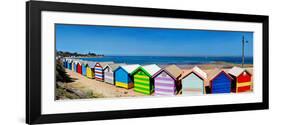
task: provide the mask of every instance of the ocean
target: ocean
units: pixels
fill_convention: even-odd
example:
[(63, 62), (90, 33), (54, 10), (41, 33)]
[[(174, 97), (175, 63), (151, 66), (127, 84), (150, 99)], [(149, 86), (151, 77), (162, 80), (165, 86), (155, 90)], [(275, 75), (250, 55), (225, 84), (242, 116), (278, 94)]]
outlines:
[[(177, 65), (186, 64), (203, 64), (219, 62), (223, 62), (239, 64), (242, 62), (242, 58), (240, 57), (183, 57), (165, 56), (102, 56), (104, 57), (88, 58), (81, 58), (79, 59), (90, 61), (95, 61), (99, 62), (112, 61), (115, 63), (137, 64), (142, 64), (140, 65), (149, 64), (158, 64), (162, 65), (171, 64), (179, 64)], [(245, 57), (245, 64), (253, 64), (253, 57)]]

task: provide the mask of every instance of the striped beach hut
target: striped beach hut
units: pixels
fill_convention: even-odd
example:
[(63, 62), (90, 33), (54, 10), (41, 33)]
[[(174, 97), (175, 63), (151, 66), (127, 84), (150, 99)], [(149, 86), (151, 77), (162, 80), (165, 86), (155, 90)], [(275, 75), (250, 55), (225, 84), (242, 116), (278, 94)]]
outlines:
[(233, 79), (231, 87), (231, 91), (234, 92), (244, 92), (251, 91), (252, 87), (252, 76), (250, 72), (245, 69), (238, 67), (234, 67), (228, 71), (228, 73)]
[(162, 69), (153, 75), (152, 78), (154, 79), (154, 83), (155, 89), (154, 95), (159, 96), (163, 95), (168, 96), (176, 95), (177, 93), (177, 89), (179, 86), (179, 82), (181, 75), (182, 72), (180, 68), (175, 65), (170, 65)]
[(82, 63), (79, 61), (78, 60), (76, 67), (77, 72), (76, 70), (76, 72), (80, 74), (82, 74)]
[(137, 92), (149, 95), (154, 91), (154, 81), (152, 80), (152, 76), (160, 70), (161, 70), (161, 68), (155, 64), (150, 64), (152, 65), (147, 65), (139, 67), (139, 68), (134, 71), (133, 71), (134, 85), (134, 91)]
[(115, 62), (97, 62), (95, 65), (95, 69), (94, 67), (95, 71), (94, 69), (95, 79), (99, 81), (103, 81), (104, 79), (103, 68), (108, 64), (112, 64)]
[(181, 78), (182, 90), (182, 94), (185, 95), (200, 95), (205, 93), (205, 83), (207, 79), (207, 73), (206, 73), (198, 67), (196, 66), (189, 71), (185, 71), (182, 76)]
[(223, 70), (217, 69), (213, 69), (215, 70), (208, 71), (207, 74), (207, 78), (209, 85), (211, 93), (230, 93), (231, 91), (231, 87), (232, 79), (230, 75)]
[(133, 74), (131, 73), (140, 67), (140, 65), (136, 64), (132, 64), (134, 65), (128, 65), (120, 66), (114, 71), (115, 85), (119, 87), (123, 87), (124, 88), (129, 89), (134, 87), (133, 79), (131, 75)]
[(116, 84), (114, 82), (114, 71), (119, 67), (124, 65), (126, 64), (107, 64), (104, 68), (103, 70), (104, 74), (104, 82), (112, 84)]
[(97, 62), (92, 62), (90, 60), (87, 64), (86, 69), (86, 76), (89, 78), (93, 79), (94, 77), (94, 70), (96, 63)]

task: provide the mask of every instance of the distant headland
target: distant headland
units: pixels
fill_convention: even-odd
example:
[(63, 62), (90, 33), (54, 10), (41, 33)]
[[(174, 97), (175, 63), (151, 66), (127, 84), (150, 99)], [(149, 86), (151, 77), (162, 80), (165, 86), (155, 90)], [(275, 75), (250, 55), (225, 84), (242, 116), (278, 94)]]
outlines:
[(57, 57), (64, 57), (79, 58), (87, 58), (98, 57), (102, 57), (105, 55), (101, 54), (98, 54), (90, 52), (86, 54), (79, 53), (75, 52), (61, 51), (57, 51), (56, 54)]

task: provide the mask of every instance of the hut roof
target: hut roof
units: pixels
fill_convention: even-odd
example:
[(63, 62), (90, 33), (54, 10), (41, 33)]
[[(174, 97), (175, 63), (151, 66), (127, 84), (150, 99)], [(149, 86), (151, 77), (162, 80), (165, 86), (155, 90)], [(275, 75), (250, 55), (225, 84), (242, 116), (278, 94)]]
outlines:
[(130, 65), (125, 65), (120, 67), (122, 68), (127, 72), (130, 74), (134, 71), (140, 67), (140, 65), (138, 64), (134, 64)]
[(175, 65), (170, 65), (161, 70), (163, 71), (164, 70), (175, 79), (176, 79), (181, 75), (183, 71), (178, 67)]
[(238, 76), (245, 71), (247, 71), (245, 69), (238, 67), (234, 67), (232, 68), (227, 72), (230, 74), (236, 77)]
[(72, 62), (72, 59), (66, 59), (67, 62), (70, 63)]
[(197, 73), (198, 73), (198, 76), (199, 74), (202, 78), (207, 79), (207, 73), (206, 73), (198, 67), (196, 65), (192, 70)]
[(109, 64), (114, 64), (114, 62), (97, 62), (102, 66), (100, 67), (104, 67)]
[(197, 75), (200, 75), (198, 76), (205, 80), (207, 79), (207, 73), (200, 69), (200, 68), (196, 66), (191, 69), (189, 70), (184, 70), (180, 79), (183, 79), (184, 78), (192, 72), (193, 72)]
[(217, 68), (216, 68), (212, 70), (209, 70), (205, 71), (207, 74), (207, 78), (209, 82), (211, 80), (221, 72), (224, 71)]
[(159, 65), (153, 64), (149, 65), (142, 66), (142, 68), (151, 76), (152, 76), (160, 70), (162, 69), (158, 66)]
[(89, 60), (88, 65), (90, 68), (94, 68), (97, 62), (94, 62), (90, 61)]
[(125, 63), (118, 63), (116, 64), (108, 64), (102, 69), (106, 69), (104, 68), (108, 67), (113, 71), (115, 71), (118, 67), (126, 65)]
[(80, 60), (81, 64), (86, 65), (88, 64), (88, 61), (81, 60), (81, 62)]

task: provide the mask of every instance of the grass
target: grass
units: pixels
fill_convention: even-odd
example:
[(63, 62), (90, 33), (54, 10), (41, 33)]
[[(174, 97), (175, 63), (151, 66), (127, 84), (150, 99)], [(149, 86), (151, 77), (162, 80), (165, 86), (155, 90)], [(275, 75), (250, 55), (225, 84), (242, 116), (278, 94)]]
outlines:
[(56, 99), (56, 100), (65, 99), (81, 99), (96, 98), (101, 98), (105, 97), (103, 95), (99, 93), (95, 93), (91, 90), (86, 88), (79, 88), (79, 92), (80, 90), (83, 94), (83, 96), (82, 97), (75, 93), (71, 91), (70, 91), (66, 88), (60, 87), (62, 86), (57, 86), (55, 91)]

